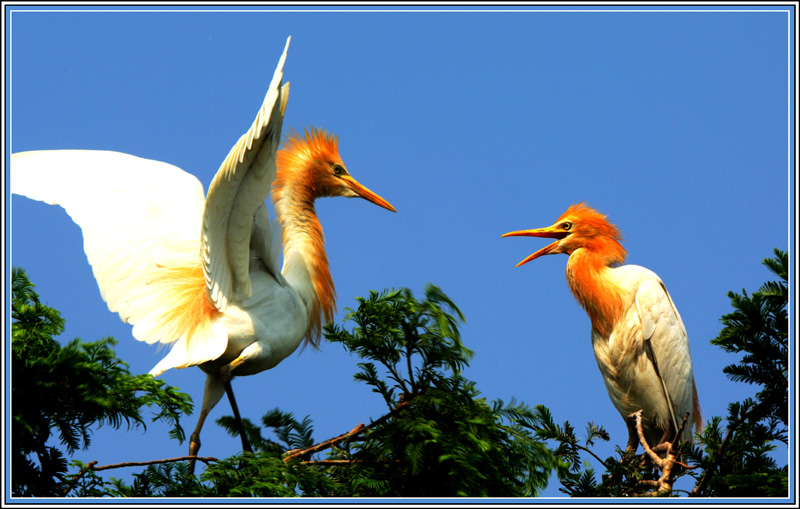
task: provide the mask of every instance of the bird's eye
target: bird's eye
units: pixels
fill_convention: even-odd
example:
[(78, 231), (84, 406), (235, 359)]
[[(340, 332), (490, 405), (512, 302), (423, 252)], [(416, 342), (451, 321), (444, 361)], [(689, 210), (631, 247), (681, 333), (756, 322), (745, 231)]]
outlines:
[(346, 174), (346, 171), (342, 165), (338, 164), (334, 164), (333, 169), (333, 174), (336, 176), (340, 176)]
[(572, 223), (568, 222), (565, 222), (561, 224), (561, 226), (562, 228), (567, 231), (571, 229), (572, 227)]

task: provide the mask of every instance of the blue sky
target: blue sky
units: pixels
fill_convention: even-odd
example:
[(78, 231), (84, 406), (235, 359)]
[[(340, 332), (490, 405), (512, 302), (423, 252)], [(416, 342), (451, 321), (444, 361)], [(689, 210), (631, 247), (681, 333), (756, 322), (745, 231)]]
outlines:
[[(500, 238), (504, 232), (550, 225), (570, 204), (584, 201), (605, 214), (622, 229), (630, 262), (658, 272), (676, 303), (688, 331), (699, 395), (705, 418), (727, 415), (727, 403), (753, 395), (753, 388), (727, 380), (721, 369), (739, 359), (708, 343), (721, 329), (720, 316), (731, 311), (727, 291), (755, 290), (772, 276), (760, 262), (794, 243), (794, 93), (793, 14), (789, 7), (700, 11), (673, 7), (637, 9), (521, 7), (512, 11), (377, 9), (366, 11), (257, 8), (234, 10), (75, 12), (6, 7), (7, 148), (14, 151), (74, 148), (112, 150), (168, 162), (196, 175), (206, 189), (224, 157), (255, 117), (288, 35), (292, 37), (283, 76), (292, 86), (283, 129), (319, 126), (338, 134), (340, 152), (352, 175), (397, 207), (394, 215), (363, 200), (322, 199), (317, 204), (338, 297), (338, 324), (345, 308), (370, 291), (407, 286), (420, 298), (427, 281), (442, 287), (466, 315), (462, 339), (476, 353), (466, 374), (487, 399), (519, 400), (549, 407), (557, 422), (569, 421), (581, 432), (589, 420), (605, 426), (613, 440), (595, 448), (602, 458), (627, 441), (626, 427), (607, 396), (591, 349), (589, 320), (573, 298), (565, 281), (566, 256), (549, 256), (515, 269), (515, 263), (546, 244), (544, 239)], [(82, 249), (81, 231), (61, 209), (15, 196), (10, 203), (10, 265), (25, 267), (42, 299), (66, 318), (64, 341), (77, 337), (90, 341), (111, 335), (119, 340), (117, 352), (134, 373), (147, 373), (164, 353), (132, 339), (131, 330), (103, 303)], [(382, 398), (352, 379), (358, 359), (325, 342), (319, 350), (296, 353), (271, 371), (235, 380), (234, 387), (243, 415), (255, 421), (273, 407), (314, 419), (316, 440), (331, 438), (384, 413)], [(166, 426), (151, 424), (146, 432), (99, 429), (77, 459), (105, 464), (185, 455), (187, 446), (168, 439)], [(240, 444), (212, 422), (231, 410), (223, 399), (203, 431), (201, 454), (222, 458), (238, 452)], [(201, 401), (204, 376), (198, 368), (165, 372), (163, 379)], [(545, 495), (562, 497), (554, 480)], [(785, 448), (777, 457), (781, 466), (788, 460)], [(183, 427), (193, 429), (195, 415)]]

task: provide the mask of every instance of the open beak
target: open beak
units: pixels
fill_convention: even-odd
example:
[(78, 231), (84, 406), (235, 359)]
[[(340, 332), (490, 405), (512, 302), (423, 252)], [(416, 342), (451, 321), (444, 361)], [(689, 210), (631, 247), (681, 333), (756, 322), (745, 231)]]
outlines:
[(350, 189), (351, 190), (360, 197), (392, 212), (396, 212), (396, 209), (389, 203), (381, 197), (370, 190), (348, 175), (344, 176), (340, 177)]
[(544, 228), (527, 230), (513, 231), (502, 235), (501, 237), (520, 236), (525, 236), (551, 238), (559, 239), (554, 242), (528, 256), (515, 266), (518, 267), (539, 257), (550, 254), (557, 254), (562, 252), (559, 248), (559, 241), (567, 236), (570, 233), (554, 226)]

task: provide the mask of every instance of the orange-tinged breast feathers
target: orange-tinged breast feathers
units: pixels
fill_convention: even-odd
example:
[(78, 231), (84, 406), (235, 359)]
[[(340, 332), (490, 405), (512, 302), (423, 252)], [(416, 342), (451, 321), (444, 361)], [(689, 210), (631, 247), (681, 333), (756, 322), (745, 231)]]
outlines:
[(567, 276), (570, 288), (578, 301), (590, 317), (593, 327), (606, 337), (610, 335), (613, 325), (620, 317), (623, 305), (621, 291), (612, 281), (603, 275), (604, 269), (623, 263), (628, 253), (621, 244), (622, 236), (618, 228), (603, 215), (582, 202), (571, 206), (561, 216), (556, 223), (568, 221), (573, 223), (572, 230), (569, 240), (571, 256), (567, 266)]

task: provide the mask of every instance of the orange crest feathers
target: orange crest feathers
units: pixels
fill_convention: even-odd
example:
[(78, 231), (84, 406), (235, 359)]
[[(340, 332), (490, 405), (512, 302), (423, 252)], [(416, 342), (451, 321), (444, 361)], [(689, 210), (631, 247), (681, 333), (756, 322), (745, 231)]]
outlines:
[(308, 130), (304, 129), (304, 136), (301, 136), (293, 127), (277, 154), (277, 163), (279, 175), (283, 171), (289, 171), (298, 169), (320, 160), (338, 161), (339, 157), (337, 136), (320, 128), (312, 127)]
[(560, 217), (557, 222), (570, 219), (575, 225), (575, 233), (585, 239), (585, 247), (602, 254), (611, 264), (618, 263), (623, 263), (627, 255), (625, 248), (621, 244), (623, 238), (618, 227), (609, 221), (607, 216), (591, 208), (583, 202), (571, 205)]

